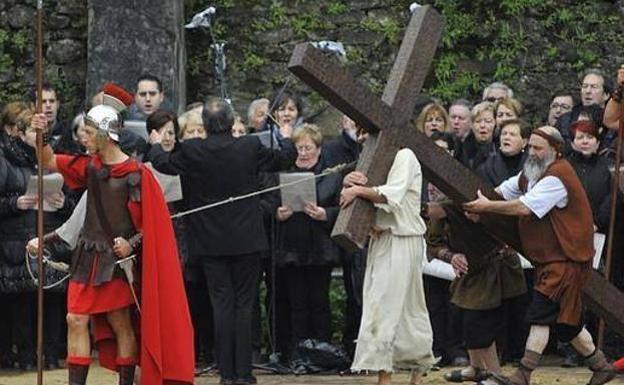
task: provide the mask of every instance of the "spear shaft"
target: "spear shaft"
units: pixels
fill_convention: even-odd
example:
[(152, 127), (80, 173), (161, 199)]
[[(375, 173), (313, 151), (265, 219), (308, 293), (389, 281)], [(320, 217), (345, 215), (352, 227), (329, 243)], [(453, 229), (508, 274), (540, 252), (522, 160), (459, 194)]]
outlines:
[[(41, 243), (37, 251), (37, 262), (39, 275), (38, 279), (37, 298), (37, 385), (43, 385), (43, 318), (44, 304), (43, 289), (45, 282), (45, 276), (43, 260), (43, 238), (44, 234), (43, 215), (43, 156), (43, 134), (42, 130), (37, 130), (36, 142), (38, 155), (37, 173), (38, 177), (37, 182), (38, 199), (37, 222), (37, 236)], [(37, 7), (36, 30), (37, 35), (36, 42), (36, 112), (41, 114), (42, 110), (43, 63), (43, 0), (37, 0)]]
[[(624, 102), (620, 100), (618, 107), (619, 114), (617, 136), (616, 154), (613, 179), (611, 189), (610, 213), (607, 240), (607, 245), (604, 268), (604, 274), (607, 281), (611, 282), (611, 275), (613, 254), (614, 232), (617, 212), (620, 178), (620, 169), (623, 143), (622, 138), (624, 127)], [(598, 346), (604, 349), (604, 340), (605, 326), (604, 319), (600, 319), (598, 331)]]

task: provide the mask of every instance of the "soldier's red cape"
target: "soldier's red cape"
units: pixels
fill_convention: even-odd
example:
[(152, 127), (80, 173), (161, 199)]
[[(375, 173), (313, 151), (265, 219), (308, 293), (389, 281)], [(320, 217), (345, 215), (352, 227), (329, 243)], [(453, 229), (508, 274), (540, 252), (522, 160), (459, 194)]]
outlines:
[[(141, 313), (137, 335), (140, 350), (141, 384), (154, 385), (192, 384), (194, 375), (194, 363), (193, 331), (175, 238), (169, 212), (160, 187), (151, 172), (143, 166), (134, 161), (128, 161), (112, 167), (110, 171), (112, 177), (119, 177), (141, 169), (141, 189), (140, 210), (129, 208), (135, 226), (142, 229), (143, 237), (140, 272), (140, 291)], [(100, 365), (111, 370), (116, 370), (116, 345), (113, 333), (103, 316), (94, 316), (92, 320), (94, 339), (98, 349)]]

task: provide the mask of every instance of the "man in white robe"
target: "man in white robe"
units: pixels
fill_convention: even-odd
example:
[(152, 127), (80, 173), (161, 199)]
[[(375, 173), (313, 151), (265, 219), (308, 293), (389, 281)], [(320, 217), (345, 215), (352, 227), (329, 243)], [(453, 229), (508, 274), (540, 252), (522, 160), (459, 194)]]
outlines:
[(352, 371), (370, 370), (379, 372), (378, 385), (389, 385), (392, 371), (399, 369), (408, 369), (412, 371), (410, 385), (422, 384), (422, 376), (435, 362), (432, 351), (433, 334), (425, 301), (422, 276), (423, 268), (427, 261), (424, 236), (426, 226), (420, 215), (422, 177), (420, 164), (411, 149), (401, 149), (396, 155), (385, 184), (374, 187), (366, 187), (367, 177), (359, 172), (350, 173), (345, 179), (345, 187), (341, 194), (341, 207), (345, 207), (357, 197), (371, 201), (377, 209), (375, 222), (368, 252), (363, 297), (363, 312)]

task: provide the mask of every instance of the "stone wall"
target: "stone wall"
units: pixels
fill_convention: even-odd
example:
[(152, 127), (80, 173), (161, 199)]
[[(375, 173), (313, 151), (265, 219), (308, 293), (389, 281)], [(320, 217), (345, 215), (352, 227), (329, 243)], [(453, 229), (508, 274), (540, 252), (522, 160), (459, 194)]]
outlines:
[[(45, 16), (44, 20), (45, 26), (44, 46), (45, 64), (44, 79), (63, 90), (63, 97), (66, 101), (64, 111), (76, 112), (83, 100), (86, 75), (86, 51), (87, 33), (86, 0), (44, 0)], [(0, 103), (30, 95), (34, 86), (36, 0), (1, 0), (0, 5)]]
[[(611, 75), (624, 60), (624, 1), (535, 0), (429, 0), (419, 2), (433, 4), (447, 19), (447, 27), (430, 75), (425, 84), (426, 93), (446, 102), (461, 96), (477, 100), (484, 85), (499, 79), (512, 86), (526, 106), (525, 119), (535, 123), (543, 119), (551, 92), (565, 87), (578, 93), (578, 74), (585, 68), (598, 65)], [(228, 90), (237, 109), (244, 114), (248, 101), (258, 96), (269, 96), (281, 87), (289, 76), (286, 66), (294, 45), (303, 41), (337, 40), (344, 43), (347, 51), (346, 63), (359, 78), (377, 92), (382, 90), (409, 17), (407, 10), (411, 0), (274, 0), (184, 0), (186, 20), (209, 5), (216, 5), (215, 36), (226, 43)], [(46, 79), (61, 86), (70, 111), (84, 99), (85, 89), (87, 33), (87, 0), (46, 0)], [(0, 5), (0, 103), (25, 91), (32, 84), (34, 0), (1, 0)], [(214, 79), (210, 35), (205, 31), (186, 31), (187, 65), (187, 102), (219, 94), (219, 88)], [(294, 79), (289, 88), (303, 92), (306, 96), (306, 116), (322, 115), (328, 109), (323, 100)]]

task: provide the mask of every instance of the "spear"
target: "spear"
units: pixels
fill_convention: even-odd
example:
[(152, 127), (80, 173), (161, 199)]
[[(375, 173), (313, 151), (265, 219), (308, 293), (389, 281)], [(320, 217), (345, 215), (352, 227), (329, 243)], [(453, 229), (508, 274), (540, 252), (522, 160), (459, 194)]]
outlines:
[[(614, 235), (619, 188), (620, 178), (620, 170), (622, 151), (622, 138), (624, 127), (624, 101), (618, 101), (619, 116), (618, 120), (617, 141), (615, 162), (614, 175), (611, 188), (610, 212), (607, 242), (607, 247), (605, 259), (604, 273), (607, 280), (611, 283), (611, 275), (613, 251)], [(599, 322), (598, 337), (598, 347), (603, 348), (604, 343), (605, 323), (602, 317)], [(620, 84), (618, 87), (622, 87)]]
[[(37, 251), (37, 262), (39, 275), (37, 293), (37, 385), (43, 385), (43, 314), (44, 306), (43, 289), (45, 277), (43, 259), (43, 244), (41, 244)], [(36, 47), (36, 111), (39, 115), (42, 111), (43, 60), (43, 0), (37, 0), (37, 17), (36, 26), (37, 30)], [(36, 142), (38, 157), (38, 165), (37, 170), (38, 178), (37, 187), (38, 195), (37, 226), (37, 237), (43, 243), (44, 230), (43, 221), (43, 156), (43, 130), (37, 130)]]

